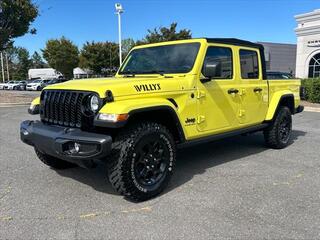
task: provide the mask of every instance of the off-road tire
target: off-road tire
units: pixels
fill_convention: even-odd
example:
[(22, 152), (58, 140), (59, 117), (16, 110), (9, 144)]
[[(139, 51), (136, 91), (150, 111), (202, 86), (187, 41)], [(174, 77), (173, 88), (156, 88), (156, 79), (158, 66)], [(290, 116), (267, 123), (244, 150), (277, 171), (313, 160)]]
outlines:
[(53, 157), (43, 153), (37, 149), (35, 148), (36, 155), (37, 155), (40, 160), (40, 161), (54, 169), (66, 169), (74, 167), (76, 167), (76, 165), (60, 159)]
[[(176, 158), (176, 148), (174, 140), (171, 134), (167, 129), (167, 128), (160, 124), (151, 122), (141, 122), (143, 123), (136, 124), (126, 128), (116, 137), (112, 147), (112, 153), (108, 162), (108, 178), (111, 184), (116, 191), (130, 200), (137, 202), (147, 200), (161, 193), (169, 183), (175, 166)], [(141, 161), (141, 158), (145, 160), (145, 157), (139, 157), (139, 150), (141, 150), (144, 143), (154, 141), (154, 139), (158, 139), (161, 143), (161, 145), (166, 153), (168, 157), (164, 157), (166, 162), (166, 166), (162, 177), (158, 183), (154, 184), (154, 186), (147, 186), (141, 183), (138, 177), (136, 177), (137, 167), (137, 163)]]
[[(264, 130), (264, 135), (265, 141), (267, 145), (268, 146), (275, 149), (281, 149), (286, 147), (289, 143), (291, 135), (292, 129), (292, 119), (291, 112), (288, 107), (282, 106), (278, 109), (278, 110), (274, 119), (268, 128)], [(285, 131), (287, 135), (283, 138), (283, 131)], [(286, 125), (286, 127), (283, 126)]]

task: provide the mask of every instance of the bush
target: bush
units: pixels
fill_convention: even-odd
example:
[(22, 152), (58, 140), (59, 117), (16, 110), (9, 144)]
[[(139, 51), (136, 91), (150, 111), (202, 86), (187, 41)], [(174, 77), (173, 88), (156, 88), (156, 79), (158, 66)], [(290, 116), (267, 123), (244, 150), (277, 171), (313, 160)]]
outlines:
[(302, 80), (302, 87), (306, 88), (305, 89), (306, 95), (305, 97), (307, 101), (315, 103), (320, 103), (320, 78), (315, 78), (317, 79), (306, 79)]

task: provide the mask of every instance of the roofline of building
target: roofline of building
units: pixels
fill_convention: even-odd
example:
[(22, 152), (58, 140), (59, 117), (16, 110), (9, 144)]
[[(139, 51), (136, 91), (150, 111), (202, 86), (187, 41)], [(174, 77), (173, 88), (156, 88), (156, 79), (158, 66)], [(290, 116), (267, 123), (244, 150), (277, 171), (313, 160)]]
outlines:
[(256, 43), (261, 44), (269, 44), (280, 45), (284, 45), (297, 46), (297, 44), (295, 43), (281, 43), (269, 42), (259, 41)]
[(312, 21), (320, 19), (320, 9), (317, 9), (311, 12), (297, 15), (294, 16), (297, 22), (300, 22), (304, 21), (305, 22)]

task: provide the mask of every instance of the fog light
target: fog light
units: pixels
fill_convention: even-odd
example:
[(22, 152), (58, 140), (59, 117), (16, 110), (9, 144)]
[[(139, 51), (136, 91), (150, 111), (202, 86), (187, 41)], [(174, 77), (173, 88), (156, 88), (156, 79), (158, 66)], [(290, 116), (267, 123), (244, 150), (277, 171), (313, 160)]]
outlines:
[(29, 134), (29, 132), (27, 130), (23, 129), (21, 130), (23, 131), (21, 131), (24, 136), (30, 135)]
[(80, 146), (80, 144), (75, 142), (74, 145), (74, 149), (76, 153), (79, 153), (80, 149), (81, 144)]

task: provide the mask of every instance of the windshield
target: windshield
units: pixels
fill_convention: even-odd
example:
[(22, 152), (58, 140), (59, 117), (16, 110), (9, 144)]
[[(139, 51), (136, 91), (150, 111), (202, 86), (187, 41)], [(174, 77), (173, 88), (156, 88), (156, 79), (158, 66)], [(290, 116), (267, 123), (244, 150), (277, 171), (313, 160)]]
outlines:
[(191, 71), (193, 67), (200, 45), (200, 43), (189, 43), (185, 44), (177, 44), (161, 46), (138, 49), (133, 50), (127, 58), (127, 59), (121, 68), (118, 74), (155, 74), (178, 73), (187, 73)]
[(46, 83), (50, 84), (54, 84), (58, 82), (57, 80), (51, 80)]
[(39, 83), (43, 80), (35, 80), (31, 83)]

